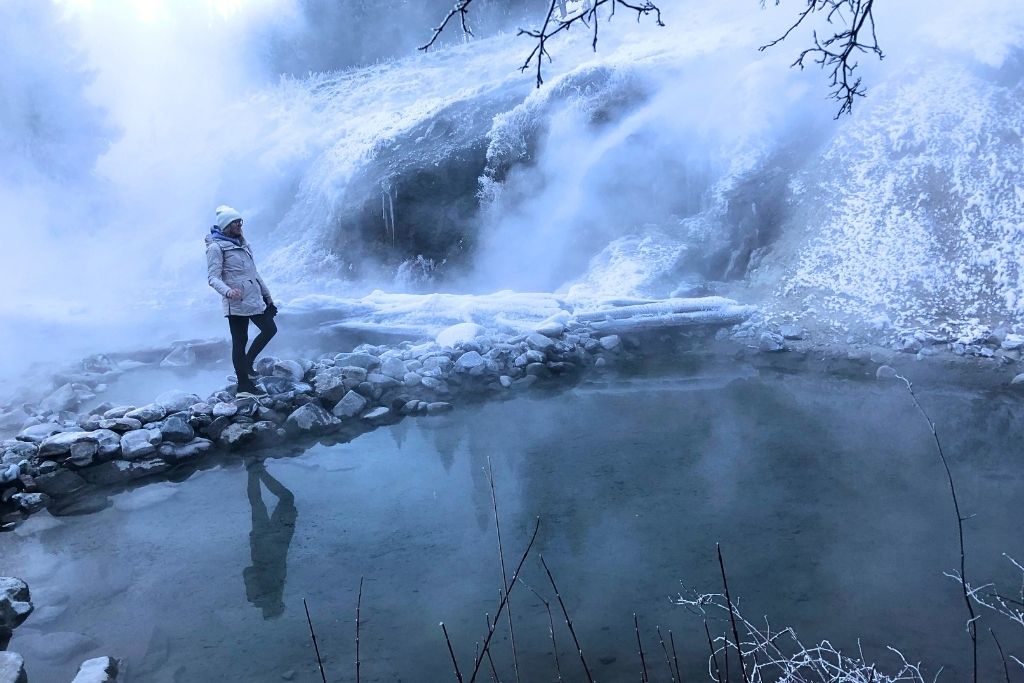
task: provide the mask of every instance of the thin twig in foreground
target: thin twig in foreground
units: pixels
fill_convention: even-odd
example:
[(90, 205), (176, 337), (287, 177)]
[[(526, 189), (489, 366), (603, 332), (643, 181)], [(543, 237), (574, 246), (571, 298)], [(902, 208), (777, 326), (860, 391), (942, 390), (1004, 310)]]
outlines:
[(675, 666), (676, 679), (681, 683), (682, 683), (682, 679), (679, 667), (678, 658), (676, 648), (674, 641), (674, 637), (670, 628), (669, 630), (670, 642), (674, 664)]
[(361, 665), (360, 656), (360, 622), (361, 600), (364, 576), (360, 580), (358, 595), (357, 599), (356, 616), (355, 651), (355, 663), (356, 683), (360, 683), (360, 669)]
[(316, 637), (310, 615), (307, 603), (305, 598), (303, 598), (303, 603), (315, 652), (317, 661), (323, 682), (323, 683), (327, 683), (326, 675), (319, 650)]
[(487, 652), (497, 624), (503, 610), (507, 604), (509, 596), (517, 581), (521, 570), (533, 546), (539, 531), (540, 519), (538, 516), (531, 538), (509, 583), (509, 589), (505, 592), (504, 596), (497, 609), (494, 620), (494, 625), (489, 631), (483, 645), (483, 649), (476, 659), (473, 673), (470, 679), (470, 683), (474, 683), (482, 662), (484, 656)]
[[(672, 666), (671, 660), (669, 656), (668, 649), (666, 645), (660, 629), (660, 625), (656, 625), (656, 631), (658, 635), (659, 641), (664, 653), (667, 666), (669, 670), (672, 683), (676, 683), (676, 676)], [(671, 631), (670, 636), (671, 638)]]
[(708, 644), (714, 666), (715, 677), (719, 683), (723, 683), (723, 681), (717, 659), (717, 655), (706, 619), (703, 622), (705, 630)]
[(896, 377), (904, 382), (914, 404), (925, 420), (933, 437), (938, 453), (946, 474), (957, 520), (960, 556), (960, 581), (962, 588), (963, 596), (969, 615), (967, 630), (972, 642), (972, 667), (973, 675), (972, 680), (977, 683), (978, 679), (977, 616), (971, 603), (966, 572), (966, 556), (963, 523), (965, 519), (961, 512), (951, 471), (936, 430), (935, 424), (921, 405), (914, 391), (912, 383), (904, 376), (897, 374)]
[(458, 665), (456, 656), (454, 652), (452, 644), (446, 628), (444, 622), (440, 622), (439, 624), (443, 631), (454, 669), (457, 680), (462, 683), (463, 679), (460, 669)]
[[(741, 668), (741, 672), (744, 683), (750, 683), (745, 668), (745, 663), (737, 629), (733, 604), (730, 597), (722, 553), (720, 548), (720, 544), (716, 543), (718, 558), (723, 581), (725, 597), (729, 607), (730, 620), (735, 644), (737, 651)], [(728, 663), (728, 652), (726, 648), (726, 660)]]
[[(499, 520), (493, 474), (489, 455), (487, 461), (487, 472), (492, 502), (502, 577), (503, 590), (508, 593), (508, 585)], [(520, 679), (512, 609), (511, 603), (507, 608), (507, 615), (514, 669), (516, 680), (519, 683)]]
[(562, 610), (565, 621), (574, 641), (578, 654), (588, 679), (589, 683), (595, 683), (591, 674), (584, 657), (582, 649), (574, 629), (572, 621), (569, 616), (567, 609), (555, 583), (553, 576), (541, 554), (540, 559), (554, 591), (559, 604)]
[(649, 679), (646, 664), (638, 623), (637, 613), (633, 612), (635, 630), (638, 644), (638, 648), (642, 669), (642, 683), (649, 683)]
[(1004, 671), (1005, 683), (1010, 683), (1008, 664), (1005, 654), (997, 637), (992, 628), (988, 628), (989, 632), (992, 637), (999, 652)]

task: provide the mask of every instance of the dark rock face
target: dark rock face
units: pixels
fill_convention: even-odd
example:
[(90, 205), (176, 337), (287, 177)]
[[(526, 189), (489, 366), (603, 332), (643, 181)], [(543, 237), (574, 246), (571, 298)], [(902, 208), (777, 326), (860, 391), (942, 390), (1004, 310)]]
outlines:
[(12, 577), (0, 577), (0, 638), (5, 638), (27, 618), (34, 608), (32, 604), (28, 585), (22, 580)]

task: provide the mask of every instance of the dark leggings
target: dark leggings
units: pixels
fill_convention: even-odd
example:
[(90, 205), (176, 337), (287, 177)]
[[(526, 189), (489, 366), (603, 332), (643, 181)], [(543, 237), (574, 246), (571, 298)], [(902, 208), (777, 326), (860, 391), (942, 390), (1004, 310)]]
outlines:
[[(267, 345), (277, 332), (277, 328), (272, 315), (268, 311), (258, 315), (248, 316), (227, 315), (232, 341), (232, 360), (236, 375), (240, 383), (246, 383), (249, 370), (258, 355)], [(259, 329), (259, 333), (253, 341), (247, 352), (246, 347), (248, 340), (248, 328), (250, 320)]]

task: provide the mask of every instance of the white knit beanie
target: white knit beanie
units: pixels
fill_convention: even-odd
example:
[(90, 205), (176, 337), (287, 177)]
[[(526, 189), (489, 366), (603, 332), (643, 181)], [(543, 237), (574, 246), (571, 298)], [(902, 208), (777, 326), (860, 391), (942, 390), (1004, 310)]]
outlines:
[(216, 224), (219, 230), (223, 231), (233, 221), (242, 219), (242, 216), (232, 207), (226, 205), (222, 205), (217, 207), (215, 211), (217, 217)]

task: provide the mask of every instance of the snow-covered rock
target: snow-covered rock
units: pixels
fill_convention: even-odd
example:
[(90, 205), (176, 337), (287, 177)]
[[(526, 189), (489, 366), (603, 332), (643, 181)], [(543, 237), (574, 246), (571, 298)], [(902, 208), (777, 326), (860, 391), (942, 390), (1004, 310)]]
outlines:
[(22, 656), (14, 652), (6, 651), (0, 651), (0, 683), (28, 683), (28, 678), (24, 666), (24, 660)]
[(309, 403), (298, 408), (289, 415), (285, 422), (284, 429), (290, 433), (309, 433), (316, 434), (325, 433), (336, 428), (341, 424), (341, 420), (314, 403)]
[(453, 347), (460, 343), (470, 341), (479, 336), (486, 335), (486, 330), (483, 326), (473, 323), (465, 322), (449, 326), (436, 335), (435, 340), (439, 347)]
[(156, 447), (162, 442), (162, 436), (159, 429), (141, 429), (135, 431), (129, 432), (123, 435), (120, 443), (123, 456), (126, 460), (136, 460), (156, 452)]
[(334, 407), (332, 411), (333, 415), (339, 418), (351, 418), (360, 413), (366, 406), (368, 402), (366, 398), (354, 391), (348, 391), (338, 403)]
[(103, 656), (87, 660), (81, 664), (75, 677), (70, 683), (117, 683), (120, 665), (120, 661), (108, 656)]
[(42, 400), (39, 405), (39, 410), (44, 413), (58, 413), (63, 411), (76, 409), (80, 401), (79, 396), (71, 384), (67, 383), (57, 389)]
[(199, 403), (201, 399), (197, 395), (179, 390), (171, 390), (161, 394), (155, 399), (154, 403), (162, 407), (167, 414), (188, 410), (194, 404)]
[(28, 585), (20, 579), (13, 577), (0, 577), (0, 637), (7, 636), (29, 616), (34, 608), (32, 603)]
[(138, 420), (144, 424), (157, 421), (163, 419), (167, 414), (167, 410), (162, 406), (156, 403), (150, 403), (150, 404), (137, 408), (126, 413), (124, 417)]

